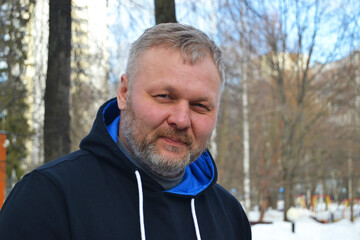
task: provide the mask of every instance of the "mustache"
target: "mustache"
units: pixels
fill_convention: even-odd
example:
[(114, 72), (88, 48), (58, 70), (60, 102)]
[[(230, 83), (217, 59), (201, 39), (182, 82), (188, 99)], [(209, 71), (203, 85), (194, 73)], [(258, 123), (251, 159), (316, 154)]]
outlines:
[(188, 146), (190, 148), (193, 146), (194, 142), (192, 138), (183, 130), (180, 130), (172, 128), (168, 128), (166, 129), (159, 129), (156, 133), (155, 138), (165, 137), (176, 141), (181, 142)]

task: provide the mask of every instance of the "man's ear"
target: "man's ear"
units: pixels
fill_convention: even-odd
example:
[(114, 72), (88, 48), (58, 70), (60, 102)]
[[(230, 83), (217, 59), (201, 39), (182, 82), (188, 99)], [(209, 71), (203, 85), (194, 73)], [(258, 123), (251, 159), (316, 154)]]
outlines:
[(117, 101), (118, 107), (120, 110), (124, 110), (126, 105), (128, 89), (128, 78), (126, 74), (122, 74), (121, 79), (120, 85), (117, 92)]

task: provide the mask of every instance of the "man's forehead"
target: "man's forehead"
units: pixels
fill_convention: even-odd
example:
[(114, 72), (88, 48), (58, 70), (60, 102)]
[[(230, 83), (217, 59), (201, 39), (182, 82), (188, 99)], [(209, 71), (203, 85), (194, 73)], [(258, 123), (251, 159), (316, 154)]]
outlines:
[(162, 43), (164, 44), (161, 44), (149, 47), (141, 53), (137, 58), (141, 59), (146, 55), (150, 53), (151, 54), (156, 54), (160, 52), (161, 51), (163, 55), (164, 53), (165, 52), (160, 50), (166, 50), (169, 55), (174, 53), (178, 53), (181, 58), (181, 60), (185, 63), (189, 64), (194, 65), (202, 61), (207, 58), (209, 58), (214, 62), (215, 66), (216, 64), (213, 58), (209, 52), (202, 48), (198, 48), (197, 51), (191, 51), (188, 49), (182, 49), (178, 47), (170, 45), (171, 44)]

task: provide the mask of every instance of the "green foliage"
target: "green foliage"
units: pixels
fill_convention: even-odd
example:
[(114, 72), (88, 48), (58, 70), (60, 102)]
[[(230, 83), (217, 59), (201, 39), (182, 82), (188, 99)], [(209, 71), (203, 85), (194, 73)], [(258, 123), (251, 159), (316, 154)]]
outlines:
[(31, 133), (25, 115), (25, 113), (28, 107), (25, 102), (26, 94), (26, 89), (22, 78), (26, 68), (25, 62), (27, 57), (27, 52), (26, 37), (28, 33), (26, 28), (31, 16), (31, 12), (36, 0), (21, 0), (17, 1), (9, 0), (2, 0), (0, 3), (0, 104), (1, 122), (0, 129), (6, 131), (9, 142), (7, 149), (7, 176), (10, 176), (14, 168), (19, 179), (23, 173), (20, 166), (22, 161), (26, 156), (25, 140), (30, 137)]
[(9, 141), (9, 145), (7, 148), (7, 176), (10, 176), (13, 169), (15, 169), (18, 180), (23, 174), (23, 172), (20, 166), (21, 162), (27, 155), (25, 144), (26, 140), (30, 137), (31, 133), (28, 126), (27, 121), (24, 115), (24, 111), (29, 107), (25, 104), (24, 99), (19, 99), (12, 105), (7, 109), (7, 115), (5, 119), (5, 129), (7, 132), (7, 137)]

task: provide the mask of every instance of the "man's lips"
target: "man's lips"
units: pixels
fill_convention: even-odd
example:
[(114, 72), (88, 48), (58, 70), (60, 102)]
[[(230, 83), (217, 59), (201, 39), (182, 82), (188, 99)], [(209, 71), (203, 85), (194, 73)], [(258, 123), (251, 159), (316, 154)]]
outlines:
[(171, 145), (176, 146), (182, 146), (187, 145), (185, 146), (189, 145), (185, 142), (179, 139), (168, 137), (165, 136), (161, 137), (162, 140)]

